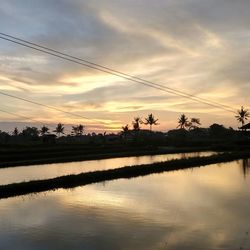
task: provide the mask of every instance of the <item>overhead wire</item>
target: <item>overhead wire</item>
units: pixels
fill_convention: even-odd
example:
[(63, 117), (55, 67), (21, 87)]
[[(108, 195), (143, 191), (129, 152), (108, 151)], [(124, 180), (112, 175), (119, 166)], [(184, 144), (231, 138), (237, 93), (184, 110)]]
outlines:
[[(203, 98), (198, 97), (194, 95), (188, 94), (184, 92), (167, 87), (163, 85), (154, 83), (155, 82), (148, 81), (138, 77), (123, 73), (101, 65), (76, 57), (61, 52), (47, 47), (43, 46), (12, 36), (5, 34), (0, 32), (0, 38), (20, 45), (35, 50), (66, 60), (79, 64), (83, 66), (101, 71), (110, 74), (120, 77), (124, 79), (142, 84), (149, 87), (153, 88), (175, 95), (183, 97), (217, 108), (227, 111), (235, 113), (235, 110), (231, 107), (227, 105), (217, 103), (217, 102), (207, 100)], [(8, 39), (10, 38), (3, 37), (3, 35), (9, 37), (14, 39)]]
[(41, 122), (33, 118), (21, 115), (8, 111), (1, 109), (0, 108), (0, 112), (8, 114), (14, 116), (21, 118), (25, 118), (23, 119), (28, 120), (35, 122), (36, 123), (42, 124), (41, 125), (46, 123), (42, 122)]
[(165, 86), (165, 85), (155, 83), (151, 81), (146, 80), (142, 78), (116, 70), (110, 68), (96, 63), (91, 62), (87, 60), (74, 56), (62, 52), (45, 46), (40, 45), (36, 43), (21, 39), (15, 36), (9, 35), (5, 33), (0, 32), (0, 35), (6, 36), (25, 43), (53, 52), (57, 53), (57, 54), (81, 61), (83, 62), (99, 68), (102, 69), (108, 70), (110, 74), (112, 73), (116, 73), (120, 75), (121, 78), (122, 74), (124, 76), (151, 84), (158, 87), (166, 89), (170, 91), (171, 91), (175, 92), (171, 94), (178, 94), (182, 96), (183, 97), (189, 97), (193, 99), (194, 98), (198, 100), (206, 102), (203, 104), (208, 104), (208, 102), (217, 106), (223, 107), (234, 110), (230, 106), (213, 101), (203, 98), (199, 97), (195, 95), (191, 94)]
[(2, 91), (0, 91), (0, 94), (5, 96), (13, 98), (26, 102), (37, 105), (53, 110), (59, 111), (59, 112), (63, 113), (80, 118), (81, 118), (93, 121), (100, 123), (106, 124), (106, 123), (101, 121), (84, 116), (71, 112), (67, 111), (64, 110), (53, 106), (48, 105), (35, 101), (25, 98), (10, 94), (6, 93)]

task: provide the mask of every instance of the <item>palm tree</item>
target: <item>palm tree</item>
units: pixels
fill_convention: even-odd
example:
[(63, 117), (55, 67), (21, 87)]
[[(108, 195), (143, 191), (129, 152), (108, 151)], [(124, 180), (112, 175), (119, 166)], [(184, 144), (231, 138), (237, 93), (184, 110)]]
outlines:
[(80, 124), (76, 126), (72, 126), (72, 134), (75, 134), (73, 135), (79, 136), (83, 134), (84, 130), (84, 126)]
[(122, 130), (121, 135), (124, 135), (125, 139), (126, 138), (129, 131), (129, 125), (128, 124), (124, 126), (122, 126)]
[(81, 124), (79, 124), (78, 127), (78, 133), (79, 135), (83, 135), (83, 134), (85, 127)]
[(48, 133), (49, 129), (47, 126), (43, 125), (40, 130), (41, 131), (39, 131), (42, 136), (43, 136)]
[(58, 123), (58, 124), (55, 130), (53, 131), (57, 133), (55, 134), (58, 134), (59, 138), (61, 134), (64, 134), (64, 125), (62, 123)]
[(127, 134), (129, 130), (129, 125), (128, 124), (122, 127), (122, 133)]
[(200, 127), (198, 126), (201, 125), (200, 120), (199, 118), (191, 118), (191, 120), (189, 128), (190, 129), (194, 128), (193, 129)]
[(72, 126), (72, 130), (71, 134), (76, 136), (77, 134), (78, 136), (78, 126)]
[(237, 111), (237, 115), (235, 117), (242, 125), (242, 127), (245, 123), (245, 119), (246, 121), (250, 116), (250, 114), (247, 109), (244, 109), (243, 105), (240, 110)]
[(145, 117), (145, 121), (147, 121), (143, 124), (148, 125), (149, 123), (150, 127), (150, 131), (152, 131), (152, 125), (158, 125), (157, 121), (159, 120), (157, 119), (155, 119), (152, 113), (151, 114), (150, 113), (146, 119)]
[(187, 118), (185, 114), (182, 114), (179, 119), (178, 122), (178, 124), (177, 129), (179, 126), (182, 130), (184, 128), (185, 130), (185, 128), (190, 126), (190, 122), (188, 122), (188, 116)]
[(136, 131), (140, 130), (140, 124), (142, 124), (143, 123), (140, 117), (135, 117), (133, 122), (132, 120), (133, 129)]

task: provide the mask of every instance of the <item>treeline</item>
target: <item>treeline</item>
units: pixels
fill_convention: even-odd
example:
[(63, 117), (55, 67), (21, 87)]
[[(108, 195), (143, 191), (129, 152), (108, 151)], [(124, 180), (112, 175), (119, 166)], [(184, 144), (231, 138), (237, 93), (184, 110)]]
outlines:
[[(222, 125), (214, 123), (209, 128), (202, 128), (200, 119), (195, 117), (189, 119), (185, 114), (181, 114), (178, 119), (176, 128), (165, 132), (153, 131), (153, 126), (159, 125), (159, 119), (156, 119), (152, 113), (145, 118), (135, 117), (131, 123), (131, 127), (128, 123), (122, 127), (120, 132), (108, 134), (106, 132), (102, 133), (85, 133), (85, 126), (81, 124), (72, 127), (70, 133), (66, 134), (64, 124), (58, 123), (53, 130), (44, 125), (40, 128), (27, 126), (23, 130), (19, 131), (17, 127), (11, 132), (0, 131), (0, 144), (22, 144), (38, 142), (39, 143), (75, 143), (77, 142), (85, 144), (117, 144), (121, 143), (132, 144), (145, 144), (164, 145), (168, 146), (191, 145), (197, 146), (202, 145), (208, 145), (217, 141), (231, 142), (233, 141), (248, 140), (250, 135), (242, 130), (241, 132), (232, 128), (226, 128)], [(238, 112), (236, 119), (243, 125), (249, 116), (249, 112), (242, 107)], [(142, 125), (150, 126), (143, 130)]]

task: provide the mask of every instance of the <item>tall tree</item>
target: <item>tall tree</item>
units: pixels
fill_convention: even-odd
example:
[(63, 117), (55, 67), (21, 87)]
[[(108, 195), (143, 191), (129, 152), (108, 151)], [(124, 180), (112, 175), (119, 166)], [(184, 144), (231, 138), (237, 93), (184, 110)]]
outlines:
[(240, 122), (242, 126), (245, 124), (245, 120), (249, 120), (248, 119), (250, 116), (250, 114), (247, 109), (244, 109), (243, 105), (240, 110), (237, 110), (237, 115), (235, 117), (238, 121), (239, 122)]
[(58, 123), (58, 125), (57, 125), (55, 130), (53, 131), (57, 133), (56, 134), (60, 137), (61, 134), (64, 134), (64, 129), (65, 129), (63, 124), (62, 123)]
[(133, 121), (132, 120), (133, 129), (136, 131), (140, 130), (140, 124), (142, 124), (143, 123), (140, 117), (135, 117)]
[(159, 120), (157, 119), (155, 119), (152, 113), (151, 114), (150, 113), (146, 119), (145, 117), (145, 121), (147, 121), (143, 124), (148, 125), (150, 125), (150, 131), (152, 131), (152, 125), (158, 125), (157, 121)]
[(178, 124), (177, 129), (178, 127), (182, 129), (184, 128), (185, 130), (185, 128), (190, 126), (190, 122), (188, 120), (188, 116), (187, 118), (185, 114), (182, 114), (179, 119), (178, 122)]
[(48, 133), (49, 129), (47, 126), (43, 125), (40, 130), (41, 131), (39, 131), (42, 136), (46, 135)]

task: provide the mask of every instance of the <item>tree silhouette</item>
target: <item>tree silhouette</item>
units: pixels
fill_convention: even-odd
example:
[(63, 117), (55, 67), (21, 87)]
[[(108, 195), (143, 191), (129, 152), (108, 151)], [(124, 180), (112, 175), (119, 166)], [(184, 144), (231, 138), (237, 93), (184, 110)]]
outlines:
[(142, 124), (143, 123), (140, 117), (135, 117), (133, 123), (132, 121), (133, 129), (136, 131), (140, 130), (140, 124)]
[(72, 132), (71, 133), (76, 136), (79, 136), (83, 134), (84, 130), (84, 126), (80, 124), (76, 126), (72, 126)]
[(83, 134), (85, 127), (81, 124), (79, 124), (78, 127), (78, 133), (79, 135), (83, 135)]
[(55, 130), (53, 131), (57, 133), (55, 134), (58, 134), (59, 138), (61, 134), (64, 134), (64, 125), (62, 123), (58, 123), (58, 125), (57, 125)]
[(39, 132), (38, 128), (34, 127), (28, 127), (28, 126), (24, 129), (23, 130), (21, 134), (23, 135), (23, 136), (36, 138), (37, 136), (38, 138)]
[(225, 138), (225, 137), (228, 133), (228, 129), (227, 129), (222, 125), (216, 123), (212, 124), (209, 128), (209, 131), (212, 136), (218, 138), (220, 137)]
[(200, 119), (198, 118), (191, 118), (191, 122), (189, 124), (189, 130), (192, 129), (198, 128), (199, 126), (200, 124), (201, 126)]
[(152, 113), (151, 114), (150, 113), (146, 119), (145, 117), (145, 121), (147, 121), (143, 124), (148, 125), (150, 125), (150, 131), (152, 131), (152, 125), (158, 125), (157, 121), (159, 120), (157, 119), (155, 119)]
[(72, 126), (72, 130), (71, 134), (76, 136), (77, 134), (78, 136), (78, 126)]
[(244, 109), (243, 105), (240, 110), (237, 110), (237, 115), (235, 117), (238, 121), (239, 122), (240, 122), (242, 126), (245, 124), (245, 120), (249, 120), (248, 119), (250, 116), (250, 114), (247, 109)]
[(122, 132), (125, 134), (127, 134), (129, 130), (129, 125), (128, 124), (122, 127)]
[(122, 126), (122, 130), (121, 134), (124, 135), (125, 139), (126, 138), (129, 131), (129, 125), (128, 124), (124, 126)]
[(183, 129), (184, 128), (185, 130), (186, 127), (190, 127), (190, 122), (188, 122), (188, 116), (187, 118), (185, 114), (182, 114), (179, 119), (178, 121), (178, 125), (177, 128), (179, 128)]
[(19, 131), (17, 127), (15, 127), (13, 133), (12, 133), (14, 136), (18, 136), (19, 135)]
[(42, 136), (43, 136), (48, 133), (49, 129), (47, 126), (43, 125), (40, 130), (41, 131), (39, 131)]

